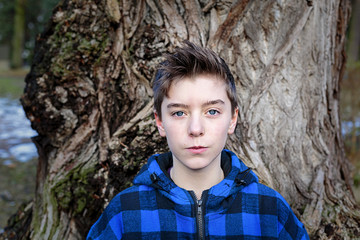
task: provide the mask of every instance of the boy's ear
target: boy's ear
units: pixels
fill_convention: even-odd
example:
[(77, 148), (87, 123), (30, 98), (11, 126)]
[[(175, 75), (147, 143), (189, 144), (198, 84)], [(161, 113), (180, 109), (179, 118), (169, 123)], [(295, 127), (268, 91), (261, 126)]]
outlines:
[(237, 122), (238, 114), (238, 108), (236, 108), (234, 112), (234, 115), (232, 117), (228, 131), (228, 134), (232, 134), (235, 130)]
[(166, 133), (161, 120), (159, 116), (155, 110), (154, 113), (154, 114), (157, 127), (159, 132), (162, 137), (165, 137), (166, 135)]

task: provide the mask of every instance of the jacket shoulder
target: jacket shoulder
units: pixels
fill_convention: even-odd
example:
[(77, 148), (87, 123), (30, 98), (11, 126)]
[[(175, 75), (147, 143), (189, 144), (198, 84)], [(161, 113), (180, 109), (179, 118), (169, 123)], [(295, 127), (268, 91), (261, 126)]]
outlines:
[(254, 182), (243, 189), (243, 193), (248, 196), (247, 201), (257, 202), (257, 208), (258, 214), (260, 218), (265, 218), (270, 215), (277, 216), (278, 226), (278, 234), (281, 239), (309, 239), (307, 232), (303, 224), (299, 220), (294, 213), (290, 206), (281, 194), (269, 187), (260, 183), (256, 183)]
[(122, 191), (115, 196), (111, 201), (107, 208), (112, 214), (116, 214), (123, 211), (132, 210), (141, 210), (146, 202), (149, 203), (150, 200), (154, 198), (156, 194), (155, 191), (156, 191), (153, 187), (145, 185), (135, 185)]
[(146, 201), (148, 204), (151, 199), (155, 199), (155, 191), (152, 187), (143, 185), (135, 185), (120, 192), (111, 200), (109, 204), (105, 209), (100, 217), (94, 224), (91, 228), (88, 234), (87, 239), (121, 239), (123, 231), (123, 211), (130, 211), (135, 214), (143, 209)]

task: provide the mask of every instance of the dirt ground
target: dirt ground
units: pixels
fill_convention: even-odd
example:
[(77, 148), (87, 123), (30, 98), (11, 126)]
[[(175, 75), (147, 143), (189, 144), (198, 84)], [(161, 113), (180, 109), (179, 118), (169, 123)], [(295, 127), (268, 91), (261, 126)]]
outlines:
[(7, 61), (1, 60), (0, 61), (0, 76), (5, 77), (23, 78), (25, 78), (26, 74), (28, 73), (30, 69), (29, 67), (25, 67), (17, 70), (11, 70)]

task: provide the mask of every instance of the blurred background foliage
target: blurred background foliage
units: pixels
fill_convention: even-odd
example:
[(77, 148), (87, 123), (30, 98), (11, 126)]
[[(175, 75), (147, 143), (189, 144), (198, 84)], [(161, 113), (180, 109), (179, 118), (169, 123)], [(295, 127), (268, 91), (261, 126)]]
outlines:
[(351, 0), (352, 12), (347, 34), (347, 40), (346, 49), (347, 57), (346, 70), (340, 88), (340, 113), (342, 124), (342, 134), (344, 138), (346, 153), (354, 168), (353, 174), (355, 189), (355, 193), (357, 196), (358, 201), (360, 201), (360, 122), (360, 0)]
[[(18, 109), (23, 110), (18, 100), (24, 87), (24, 78), (31, 64), (36, 39), (45, 28), (59, 0), (0, 0), (0, 99), (7, 99), (3, 102), (8, 103), (11, 99), (15, 99)], [(360, 26), (360, 0), (351, 0), (352, 10), (351, 18), (348, 29), (346, 50), (347, 58), (347, 65), (341, 85), (340, 98), (340, 112), (342, 123), (342, 134), (344, 138), (346, 154), (353, 166), (354, 191), (360, 203)], [(0, 141), (0, 203), (1, 207), (0, 212), (0, 233), (5, 224), (6, 220), (18, 207), (24, 201), (28, 201), (32, 198), (35, 186), (36, 160), (32, 155), (28, 161), (22, 161), (13, 156), (1, 154), (1, 147), (14, 147), (10, 141)], [(9, 106), (0, 106), (0, 110), (4, 109)], [(10, 129), (15, 126), (6, 127), (2, 129)], [(0, 118), (0, 125), (5, 123)], [(27, 141), (22, 139), (21, 145)]]
[(10, 216), (16, 213), (22, 203), (30, 201), (33, 198), (35, 190), (37, 159), (37, 152), (35, 147), (30, 138), (37, 133), (31, 130), (30, 123), (26, 118), (19, 100), (25, 85), (24, 78), (28, 71), (32, 60), (35, 41), (39, 33), (43, 31), (52, 14), (52, 10), (60, 0), (0, 0), (0, 207), (0, 234), (8, 222)]
[[(5, 51), (8, 55), (2, 57), (8, 57), (10, 62), (9, 63), (11, 68), (21, 68), (23, 64), (27, 65), (31, 63), (32, 55), (37, 35), (42, 32), (52, 14), (53, 9), (60, 0), (14, 0), (10, 1), (6, 0), (0, 0), (0, 21), (1, 25), (0, 32), (0, 43), (3, 47), (1, 50)], [(6, 46), (10, 48), (8, 52)]]

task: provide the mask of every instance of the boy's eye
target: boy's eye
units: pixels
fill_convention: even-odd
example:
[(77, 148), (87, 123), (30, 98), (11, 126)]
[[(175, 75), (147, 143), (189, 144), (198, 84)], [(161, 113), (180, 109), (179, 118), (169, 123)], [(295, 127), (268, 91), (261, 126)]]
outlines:
[(219, 114), (219, 111), (212, 109), (207, 112), (211, 115), (215, 115)]
[(176, 111), (178, 112), (175, 112), (171, 115), (178, 117), (180, 117), (184, 115), (184, 112), (180, 111)]

